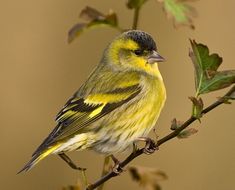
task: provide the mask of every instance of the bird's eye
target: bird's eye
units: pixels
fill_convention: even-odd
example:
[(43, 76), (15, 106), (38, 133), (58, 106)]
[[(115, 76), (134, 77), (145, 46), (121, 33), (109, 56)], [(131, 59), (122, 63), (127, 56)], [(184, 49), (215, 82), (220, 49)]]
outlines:
[(135, 55), (139, 56), (143, 54), (143, 50), (139, 49), (138, 49), (134, 51)]

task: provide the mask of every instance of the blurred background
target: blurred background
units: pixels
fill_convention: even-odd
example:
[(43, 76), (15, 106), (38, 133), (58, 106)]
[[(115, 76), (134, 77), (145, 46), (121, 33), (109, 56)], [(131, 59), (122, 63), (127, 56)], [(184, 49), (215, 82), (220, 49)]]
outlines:
[[(16, 175), (17, 171), (29, 160), (31, 154), (55, 126), (54, 118), (66, 101), (78, 88), (85, 80), (87, 76), (98, 62), (106, 45), (119, 33), (113, 29), (99, 29), (87, 32), (71, 44), (67, 44), (67, 32), (78, 20), (79, 13), (87, 4), (105, 13), (111, 8), (115, 10), (119, 17), (120, 25), (124, 28), (131, 27), (133, 12), (126, 9), (124, 0), (116, 1), (104, 0), (100, 1), (92, 0), (42, 0), (38, 1), (24, 0), (18, 1), (14, 0), (2, 1), (0, 8), (0, 82), (1, 86), (0, 105), (1, 122), (0, 131), (1, 136), (0, 189), (37, 190), (60, 190), (64, 186), (71, 184), (76, 184), (79, 174), (71, 169), (57, 156), (49, 156), (29, 172)], [(170, 132), (170, 122), (174, 117), (183, 121), (188, 118), (191, 112), (191, 103), (187, 98), (194, 95), (194, 84), (193, 67), (188, 55), (190, 44), (188, 39), (191, 38), (208, 45), (211, 52), (219, 53), (223, 58), (224, 62), (220, 69), (234, 69), (235, 29), (233, 18), (234, 14), (235, 1), (231, 0), (221, 1), (217, 0), (197, 1), (191, 4), (198, 10), (198, 16), (194, 21), (197, 30), (191, 30), (185, 26), (176, 30), (173, 26), (171, 21), (167, 20), (160, 5), (155, 0), (151, 0), (142, 8), (139, 28), (152, 34), (158, 43), (159, 52), (168, 60), (159, 65), (167, 87), (168, 97), (166, 105), (157, 124), (157, 134), (161, 137)], [(235, 104), (219, 107), (202, 118), (202, 123), (196, 122), (193, 126), (200, 131), (188, 139), (181, 140), (175, 139), (161, 146), (160, 151), (153, 155), (140, 157), (130, 164), (155, 167), (166, 172), (169, 179), (161, 183), (163, 190), (170, 189), (178, 190), (183, 189), (191, 190), (206, 189), (220, 190), (234, 188), (235, 170), (235, 119), (234, 114)], [(69, 154), (80, 166), (87, 167), (89, 179), (92, 182), (100, 176), (103, 161), (103, 157), (93, 152), (84, 151)], [(107, 183), (106, 189), (142, 189), (137, 184), (131, 181), (127, 172)], [(225, 91), (221, 91), (202, 96), (206, 105), (210, 104), (218, 97), (223, 95)]]

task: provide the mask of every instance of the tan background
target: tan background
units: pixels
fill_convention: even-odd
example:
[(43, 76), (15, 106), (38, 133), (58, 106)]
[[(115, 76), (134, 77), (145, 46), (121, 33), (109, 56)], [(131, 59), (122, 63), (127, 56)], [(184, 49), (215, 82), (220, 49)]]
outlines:
[[(106, 45), (118, 33), (112, 29), (101, 29), (86, 33), (69, 46), (66, 41), (67, 30), (78, 21), (77, 15), (84, 6), (88, 5), (93, 6), (104, 12), (113, 7), (120, 17), (120, 24), (124, 27), (129, 27), (132, 20), (132, 12), (127, 10), (124, 5), (125, 1), (65, 0), (40, 0), (36, 1), (28, 0), (11, 0), (5, 1), (1, 0), (0, 13), (0, 77), (1, 91), (0, 95), (1, 135), (0, 189), (37, 190), (59, 190), (63, 186), (76, 183), (78, 174), (72, 170), (56, 156), (50, 156), (29, 172), (16, 175), (16, 173), (29, 158), (31, 154), (49, 132), (55, 124), (53, 119), (67, 99), (82, 83), (93, 67), (97, 64)], [(189, 43), (188, 38), (193, 38), (208, 45), (212, 52), (217, 52), (224, 57), (224, 63), (221, 69), (235, 68), (234, 61), (235, 39), (234, 13), (235, 1), (231, 0), (220, 1), (216, 0), (199, 1), (192, 4), (197, 8), (199, 15), (195, 20), (196, 30), (192, 31), (186, 27), (175, 30), (166, 18), (157, 2), (152, 0), (143, 7), (140, 23), (140, 28), (147, 31), (153, 35), (157, 41), (160, 52), (168, 61), (159, 65), (167, 86), (168, 98), (165, 108), (158, 123), (158, 133), (161, 137), (169, 132), (170, 121), (175, 117), (183, 121), (190, 115), (191, 105), (187, 97), (194, 94), (194, 86), (192, 65), (188, 55)], [(210, 113), (202, 119), (202, 124), (197, 123), (193, 126), (198, 127), (200, 132), (187, 140), (173, 140), (162, 146), (157, 154), (150, 156), (142, 156), (132, 163), (147, 166), (153, 166), (165, 171), (170, 178), (162, 183), (163, 189), (186, 190), (210, 189), (217, 190), (234, 188), (235, 170), (235, 122), (234, 111), (235, 105), (225, 105)], [(93, 181), (99, 176), (102, 164), (102, 157), (92, 152), (79, 152), (71, 155), (81, 165), (88, 168), (89, 179)], [(124, 174), (108, 183), (107, 189), (124, 189), (133, 188), (140, 189), (135, 183), (131, 182), (128, 174)], [(221, 92), (203, 96), (207, 105), (224, 93)]]

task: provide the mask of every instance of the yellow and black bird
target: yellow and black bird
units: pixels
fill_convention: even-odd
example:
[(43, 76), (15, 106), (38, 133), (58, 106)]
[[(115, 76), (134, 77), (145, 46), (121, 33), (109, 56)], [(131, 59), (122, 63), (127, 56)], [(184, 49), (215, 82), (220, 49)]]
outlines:
[(146, 137), (154, 126), (165, 103), (166, 95), (164, 83), (157, 64), (165, 59), (158, 54), (156, 45), (152, 37), (148, 33), (138, 30), (131, 30), (123, 33), (112, 41), (104, 51), (102, 59), (83, 85), (79, 89), (68, 101), (56, 117), (57, 126), (54, 129), (33, 154), (31, 160), (19, 172), (30, 170), (36, 164), (48, 155), (57, 154), (73, 168), (78, 169), (65, 153), (69, 151), (90, 149), (102, 154), (109, 155), (124, 151), (136, 141), (141, 138)]

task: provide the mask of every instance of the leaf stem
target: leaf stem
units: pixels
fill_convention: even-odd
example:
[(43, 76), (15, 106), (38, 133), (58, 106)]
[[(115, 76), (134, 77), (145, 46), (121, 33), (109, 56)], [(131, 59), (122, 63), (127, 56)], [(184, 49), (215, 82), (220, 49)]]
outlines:
[(132, 28), (134, 30), (136, 30), (138, 26), (138, 22), (139, 18), (140, 7), (138, 7), (134, 9), (134, 16)]
[[(158, 147), (161, 145), (174, 138), (177, 137), (178, 134), (190, 125), (195, 121), (198, 119), (192, 116), (187, 120), (178, 128), (169, 134), (157, 141), (157, 145)], [(210, 105), (202, 111), (202, 115), (204, 115), (206, 114), (220, 105), (226, 102), (226, 98), (230, 96), (233, 92), (234, 94), (235, 86), (233, 86), (224, 96), (220, 98), (216, 101)], [(94, 183), (89, 185), (86, 190), (93, 190), (105, 182), (118, 175), (118, 174), (113, 171), (111, 171), (99, 179)], [(124, 161), (120, 162), (120, 167), (122, 168), (124, 167), (130, 162), (137, 157), (143, 154), (144, 152), (144, 148), (140, 148), (142, 149), (137, 149), (136, 151), (131, 153)]]

